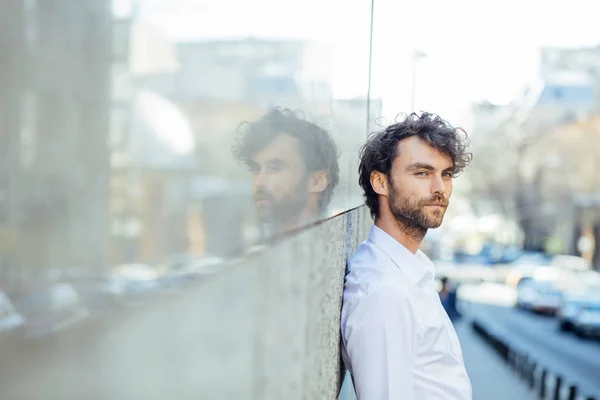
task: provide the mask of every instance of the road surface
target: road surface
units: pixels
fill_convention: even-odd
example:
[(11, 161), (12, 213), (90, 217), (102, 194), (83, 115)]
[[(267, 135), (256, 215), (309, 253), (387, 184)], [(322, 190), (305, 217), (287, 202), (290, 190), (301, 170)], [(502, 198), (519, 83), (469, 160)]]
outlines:
[(0, 346), (0, 400), (69, 400), (74, 399), (97, 400), (126, 400), (205, 399), (210, 400), (252, 398), (254, 389), (252, 323), (251, 317), (256, 315), (255, 304), (247, 299), (252, 297), (252, 282), (246, 286), (237, 281), (239, 297), (247, 301), (232, 301), (232, 292), (216, 291), (211, 287), (191, 289), (188, 293), (167, 295), (149, 304), (124, 309), (101, 320), (74, 326), (50, 339), (38, 343), (34, 342), (18, 347)]
[[(130, 308), (116, 315), (96, 323), (71, 328), (52, 341), (19, 348), (0, 347), (0, 399), (14, 400), (95, 399), (196, 399), (200, 393), (204, 399), (252, 398), (256, 390), (255, 343), (251, 338), (257, 322), (253, 319), (260, 305), (248, 300), (257, 297), (250, 291), (254, 286), (245, 282), (234, 282), (238, 292), (222, 291), (204, 293), (209, 287), (196, 289), (182, 295), (174, 295), (150, 305)], [(554, 320), (519, 311), (509, 306), (500, 307), (489, 304), (472, 304), (467, 310), (467, 317), (482, 318), (504, 333), (508, 340), (556, 373), (576, 382), (587, 395), (600, 394), (600, 344), (592, 341), (583, 341), (573, 335), (559, 332)], [(475, 399), (526, 399), (531, 394), (490, 348), (473, 333), (465, 319), (456, 328), (460, 338), (467, 368), (472, 380)], [(219, 359), (219, 368), (215, 368), (214, 359)], [(233, 376), (236, 384), (230, 384)]]
[(523, 351), (539, 363), (549, 369), (552, 374), (563, 376), (568, 382), (577, 384), (581, 392), (589, 396), (600, 397), (600, 341), (590, 340), (583, 340), (571, 333), (559, 331), (556, 319), (550, 317), (542, 316), (507, 306), (497, 306), (489, 304), (471, 303), (466, 309), (467, 314), (482, 321), (499, 333), (513, 346)]

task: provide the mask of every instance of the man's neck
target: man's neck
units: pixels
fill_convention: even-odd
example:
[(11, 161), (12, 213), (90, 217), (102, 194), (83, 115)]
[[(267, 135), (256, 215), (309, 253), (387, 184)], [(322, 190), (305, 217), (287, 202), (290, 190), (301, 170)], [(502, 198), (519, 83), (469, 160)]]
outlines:
[(375, 221), (375, 225), (381, 229), (414, 254), (418, 251), (426, 232), (418, 231), (406, 227), (400, 222), (398, 222), (391, 214), (388, 216), (381, 216)]

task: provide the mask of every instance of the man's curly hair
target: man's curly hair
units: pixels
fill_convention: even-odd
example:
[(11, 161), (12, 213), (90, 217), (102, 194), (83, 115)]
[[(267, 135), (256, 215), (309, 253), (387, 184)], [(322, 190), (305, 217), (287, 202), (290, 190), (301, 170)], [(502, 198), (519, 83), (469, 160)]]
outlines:
[(257, 121), (242, 123), (238, 128), (238, 137), (232, 149), (233, 155), (240, 164), (250, 167), (254, 155), (265, 147), (280, 134), (286, 133), (298, 139), (301, 155), (309, 172), (326, 170), (328, 178), (328, 186), (321, 194), (319, 205), (322, 212), (327, 207), (333, 195), (334, 188), (338, 185), (340, 172), (338, 163), (339, 151), (337, 146), (329, 132), (312, 123), (307, 121), (289, 109), (276, 107), (271, 109)]
[(453, 163), (453, 170), (454, 176), (458, 175), (468, 166), (472, 159), (472, 154), (465, 151), (469, 145), (467, 133), (461, 128), (454, 127), (437, 115), (425, 112), (420, 114), (412, 113), (402, 121), (395, 123), (377, 132), (372, 133), (365, 144), (359, 150), (360, 161), (359, 166), (359, 183), (363, 190), (366, 203), (373, 219), (377, 219), (379, 215), (379, 200), (378, 195), (373, 189), (370, 182), (370, 178), (373, 171), (377, 171), (385, 174), (391, 180), (392, 163), (398, 155), (399, 149), (399, 142), (415, 135), (432, 147), (449, 156)]

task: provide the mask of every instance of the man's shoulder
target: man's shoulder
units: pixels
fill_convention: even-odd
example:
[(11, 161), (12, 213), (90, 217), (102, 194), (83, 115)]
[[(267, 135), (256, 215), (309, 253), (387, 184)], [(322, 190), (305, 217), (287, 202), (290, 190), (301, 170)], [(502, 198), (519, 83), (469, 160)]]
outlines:
[(386, 282), (392, 286), (405, 280), (405, 278), (392, 259), (380, 248), (376, 244), (369, 240), (364, 240), (356, 249), (348, 261), (348, 273), (347, 277), (354, 277), (362, 284), (372, 286), (377, 286)]
[(355, 306), (357, 302), (364, 298), (379, 299), (384, 300), (391, 297), (400, 298), (410, 296), (409, 292), (410, 290), (407, 279), (404, 275), (386, 254), (379, 249), (373, 242), (365, 241), (359, 245), (348, 263), (348, 272), (345, 279), (344, 290), (344, 303), (348, 305), (350, 310)]
[(358, 310), (363, 310), (359, 314), (366, 312), (377, 312), (382, 316), (390, 315), (390, 312), (394, 314), (405, 312), (412, 316), (411, 310), (412, 296), (410, 286), (406, 284), (400, 279), (396, 279), (378, 269), (366, 269), (356, 269), (347, 276), (344, 288), (341, 321), (343, 327), (345, 327), (349, 319)]
[(385, 253), (374, 243), (368, 239), (367, 239), (359, 244), (351, 256), (348, 261), (349, 266), (371, 264), (380, 264), (387, 261), (385, 257)]
[(348, 261), (348, 269), (346, 279), (346, 283), (350, 283), (360, 288), (359, 292), (363, 292), (367, 289), (378, 285), (384, 280), (385, 270), (382, 266), (383, 261), (373, 244), (366, 240), (358, 246)]

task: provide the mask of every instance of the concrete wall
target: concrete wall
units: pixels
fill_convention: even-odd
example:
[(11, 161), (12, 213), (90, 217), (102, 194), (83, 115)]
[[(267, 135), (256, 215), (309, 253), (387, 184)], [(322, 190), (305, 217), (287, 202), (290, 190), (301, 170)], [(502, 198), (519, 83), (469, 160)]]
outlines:
[(62, 399), (179, 399), (226, 400), (253, 399), (257, 400), (336, 399), (341, 383), (339, 316), (346, 258), (366, 236), (371, 220), (364, 206), (305, 230), (229, 266), (221, 273), (183, 292), (166, 293), (143, 307), (128, 307), (117, 315), (73, 327), (44, 345), (15, 349), (16, 353), (3, 353), (6, 359), (0, 375), (2, 398), (41, 398), (49, 394)]
[[(160, 358), (151, 360), (153, 371), (160, 379), (150, 379), (151, 393), (177, 398), (278, 400), (309, 399), (336, 399), (340, 388), (342, 369), (340, 355), (339, 317), (346, 258), (366, 236), (371, 222), (365, 207), (360, 207), (287, 238), (267, 249), (238, 262), (191, 294), (184, 296), (169, 304), (172, 327), (165, 335), (165, 353), (153, 351)], [(157, 373), (156, 365), (173, 366)], [(146, 341), (149, 335), (145, 334), (139, 338)], [(180, 391), (173, 394), (173, 387)]]
[(206, 349), (210, 353), (206, 360), (218, 360), (219, 367), (212, 370), (210, 376), (206, 376), (204, 393), (212, 393), (208, 398), (301, 399), (335, 399), (338, 394), (342, 371), (339, 352), (339, 316), (346, 258), (366, 236), (371, 222), (364, 206), (322, 223), (285, 240), (231, 268), (228, 272), (218, 277), (204, 288), (204, 297), (211, 300), (202, 309), (208, 320), (221, 318), (218, 330), (206, 330), (201, 334), (208, 339)]

